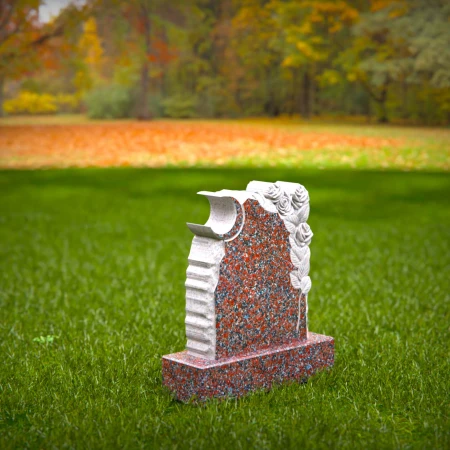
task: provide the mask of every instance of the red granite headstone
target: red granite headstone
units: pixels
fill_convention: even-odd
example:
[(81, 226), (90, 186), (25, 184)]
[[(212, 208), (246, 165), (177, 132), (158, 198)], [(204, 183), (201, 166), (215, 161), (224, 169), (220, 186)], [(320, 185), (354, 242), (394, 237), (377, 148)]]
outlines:
[(312, 284), (309, 275), (310, 245), (312, 233), (306, 222), (309, 214), (309, 194), (300, 184), (279, 182), (275, 183), (251, 182), (244, 191), (199, 192), (210, 200), (211, 216), (205, 226), (188, 224), (195, 235), (190, 252), (186, 284), (186, 322), (187, 350), (163, 357), (163, 382), (179, 400), (186, 401), (194, 397), (200, 401), (212, 397), (239, 396), (259, 388), (269, 388), (275, 383), (294, 380), (304, 381), (319, 369), (334, 365), (334, 338), (307, 332), (307, 296)]

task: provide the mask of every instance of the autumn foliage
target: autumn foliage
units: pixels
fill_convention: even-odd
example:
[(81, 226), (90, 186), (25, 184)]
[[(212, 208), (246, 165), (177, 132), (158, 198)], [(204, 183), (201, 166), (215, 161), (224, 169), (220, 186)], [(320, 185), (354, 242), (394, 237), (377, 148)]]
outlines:
[(388, 148), (392, 151), (401, 145), (402, 141), (398, 139), (350, 135), (327, 132), (300, 132), (288, 128), (264, 126), (260, 124), (181, 122), (158, 122), (148, 123), (116, 123), (56, 126), (52, 125), (30, 126), (12, 126), (2, 127), (0, 135), (0, 166), (11, 168), (67, 167), (71, 166), (82, 167), (136, 166), (155, 167), (171, 165), (216, 165), (245, 163), (271, 165), (286, 162), (301, 162), (305, 155), (314, 158), (338, 158), (342, 163), (352, 154), (356, 155), (376, 153)]
[[(22, 90), (38, 94), (75, 95), (80, 112), (102, 119), (133, 117), (147, 120), (157, 118), (222, 118), (300, 116), (307, 119), (330, 114), (337, 116), (367, 116), (371, 121), (392, 122), (407, 120), (411, 123), (443, 125), (450, 122), (450, 3), (446, 1), (413, 0), (268, 0), (170, 0), (90, 0), (69, 3), (53, 20), (44, 20), (41, 16), (44, 0), (3, 0), (0, 5), (0, 115), (4, 101), (15, 100)], [(114, 90), (122, 94), (116, 97), (106, 93)], [(105, 107), (93, 108), (99, 100)], [(121, 113), (110, 113), (110, 106)]]

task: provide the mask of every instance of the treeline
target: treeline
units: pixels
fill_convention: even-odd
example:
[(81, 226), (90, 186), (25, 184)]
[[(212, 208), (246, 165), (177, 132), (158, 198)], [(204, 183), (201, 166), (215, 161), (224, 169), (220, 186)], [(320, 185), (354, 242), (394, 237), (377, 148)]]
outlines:
[[(88, 112), (91, 117), (107, 118), (135, 116), (144, 119), (155, 117), (192, 118), (297, 115), (307, 118), (317, 115), (362, 115), (381, 122), (397, 119), (429, 124), (449, 124), (450, 118), (450, 2), (446, 0), (340, 0), (334, 1), (296, 0), (93, 0), (80, 7), (69, 6), (51, 23), (44, 25), (28, 20), (27, 26), (5, 38), (0, 27), (0, 57), (8, 55), (8, 64), (0, 63), (0, 85), (6, 85), (5, 109), (11, 113), (27, 111), (24, 92), (34, 94), (35, 100), (42, 95), (53, 96), (73, 96), (65, 104)], [(28, 3), (11, 1), (10, 23)], [(39, 3), (28, 1), (29, 12)]]

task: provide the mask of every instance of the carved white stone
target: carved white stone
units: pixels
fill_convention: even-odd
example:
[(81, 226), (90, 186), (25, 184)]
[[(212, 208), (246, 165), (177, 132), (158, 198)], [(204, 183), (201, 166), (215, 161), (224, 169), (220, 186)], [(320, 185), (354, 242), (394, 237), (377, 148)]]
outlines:
[[(220, 265), (225, 253), (225, 241), (233, 240), (233, 236), (227, 239), (224, 237), (234, 226), (237, 214), (234, 199), (238, 200), (241, 204), (250, 196), (245, 192), (223, 190), (218, 192), (211, 192), (203, 191), (198, 193), (207, 197), (210, 203), (210, 216), (205, 225), (187, 224), (190, 230), (196, 235), (193, 240), (188, 260), (189, 264), (187, 271), (186, 288), (186, 317), (185, 321), (188, 353), (194, 356), (214, 360), (216, 352), (216, 322), (214, 293), (218, 283)], [(242, 230), (242, 224), (236, 235)]]
[(186, 327), (187, 349), (190, 354), (208, 359), (214, 359), (216, 346), (214, 293), (218, 282), (220, 263), (225, 253), (223, 241), (200, 236), (194, 236), (188, 260), (189, 264), (187, 271), (186, 288), (186, 317), (185, 321)]
[(245, 215), (243, 215), (241, 226), (233, 236), (225, 236), (234, 227), (237, 216), (235, 199), (240, 205), (244, 214), (243, 203), (249, 198), (257, 199), (262, 207), (270, 212), (279, 214), (290, 234), (291, 260), (296, 269), (290, 274), (292, 286), (299, 291), (299, 319), (297, 325), (298, 331), (300, 320), (300, 305), (301, 295), (305, 295), (306, 309), (306, 321), (308, 308), (307, 297), (311, 287), (311, 280), (309, 276), (310, 264), (310, 252), (309, 247), (313, 234), (306, 221), (309, 215), (309, 193), (301, 184), (285, 182), (270, 183), (258, 181), (251, 181), (245, 191), (224, 190), (216, 192), (198, 192), (208, 198), (211, 208), (210, 216), (205, 225), (187, 224), (190, 230), (195, 234), (190, 251), (186, 285), (186, 321), (187, 351), (191, 355), (208, 359), (215, 359), (216, 349), (216, 334), (215, 293), (219, 278), (220, 264), (225, 254), (225, 242), (234, 239), (242, 230), (245, 220)]

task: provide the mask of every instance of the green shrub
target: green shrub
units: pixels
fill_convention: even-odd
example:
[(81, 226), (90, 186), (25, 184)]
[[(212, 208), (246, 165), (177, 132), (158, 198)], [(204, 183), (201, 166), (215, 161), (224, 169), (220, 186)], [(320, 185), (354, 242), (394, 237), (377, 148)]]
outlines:
[(130, 117), (133, 105), (131, 93), (129, 89), (125, 87), (116, 85), (106, 86), (90, 91), (85, 97), (85, 102), (89, 118), (98, 119), (113, 119)]
[(164, 111), (164, 115), (171, 118), (191, 118), (196, 117), (196, 99), (191, 96), (179, 94), (168, 97), (161, 102)]
[(153, 118), (159, 118), (164, 116), (163, 96), (161, 94), (157, 93), (151, 93), (149, 97), (149, 101), (148, 104), (149, 110)]

